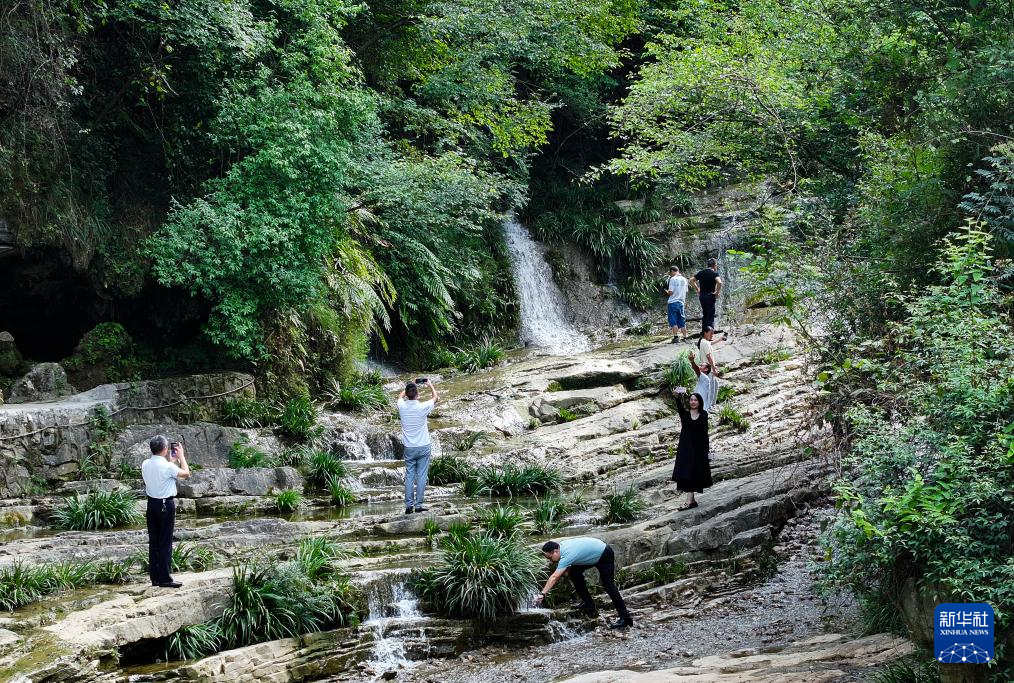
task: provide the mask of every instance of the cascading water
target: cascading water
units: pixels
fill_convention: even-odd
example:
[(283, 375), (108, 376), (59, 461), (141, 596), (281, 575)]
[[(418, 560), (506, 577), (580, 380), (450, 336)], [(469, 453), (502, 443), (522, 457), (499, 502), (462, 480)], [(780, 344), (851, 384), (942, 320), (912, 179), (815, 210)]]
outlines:
[(512, 266), (520, 299), (521, 327), (521, 339), (526, 344), (542, 348), (552, 353), (572, 353), (590, 349), (590, 341), (572, 325), (567, 318), (562, 295), (553, 278), (552, 270), (546, 261), (542, 246), (533, 240), (524, 226), (511, 216), (504, 224), (507, 245), (511, 254)]
[(410, 570), (394, 570), (371, 573), (365, 576), (367, 599), (368, 619), (362, 624), (373, 631), (375, 636), (374, 646), (368, 665), (379, 673), (412, 667), (415, 663), (408, 658), (404, 636), (409, 630), (419, 642), (426, 642), (425, 628), (412, 629), (412, 622), (420, 621), (425, 618), (419, 610), (417, 597), (406, 587)]

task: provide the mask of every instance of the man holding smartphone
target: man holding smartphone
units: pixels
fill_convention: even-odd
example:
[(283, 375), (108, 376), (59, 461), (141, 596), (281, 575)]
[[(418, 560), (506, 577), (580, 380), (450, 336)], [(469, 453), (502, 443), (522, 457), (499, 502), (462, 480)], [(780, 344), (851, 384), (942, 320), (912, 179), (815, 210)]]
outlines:
[[(439, 396), (435, 388), (426, 378), (419, 378), (414, 382), (408, 382), (399, 396), (397, 403), (400, 417), (404, 447), (405, 475), (405, 514), (426, 511), (423, 506), (425, 489), (427, 481), (429, 460), (431, 455), (431, 443), (427, 420)], [(418, 398), (418, 388), (420, 384), (428, 386), (431, 392), (431, 399), (420, 402)]]
[(173, 580), (170, 573), (172, 544), (175, 522), (176, 481), (190, 476), (190, 470), (181, 444), (176, 442), (170, 443), (165, 436), (157, 435), (150, 440), (151, 457), (142, 463), (141, 470), (147, 497), (146, 518), (149, 541), (149, 574), (153, 586), (179, 588), (183, 584)]

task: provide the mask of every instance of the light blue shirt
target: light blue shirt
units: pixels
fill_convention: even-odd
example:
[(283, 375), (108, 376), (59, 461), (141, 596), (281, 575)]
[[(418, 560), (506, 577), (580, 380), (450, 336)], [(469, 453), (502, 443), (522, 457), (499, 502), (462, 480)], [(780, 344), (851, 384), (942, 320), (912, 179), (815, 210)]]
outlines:
[(147, 496), (158, 499), (164, 499), (177, 496), (177, 477), (181, 469), (160, 455), (154, 455), (142, 463), (141, 470)]
[(593, 565), (597, 563), (606, 547), (606, 543), (594, 537), (578, 537), (560, 541), (560, 559), (557, 566), (557, 571), (568, 568), (573, 565)]

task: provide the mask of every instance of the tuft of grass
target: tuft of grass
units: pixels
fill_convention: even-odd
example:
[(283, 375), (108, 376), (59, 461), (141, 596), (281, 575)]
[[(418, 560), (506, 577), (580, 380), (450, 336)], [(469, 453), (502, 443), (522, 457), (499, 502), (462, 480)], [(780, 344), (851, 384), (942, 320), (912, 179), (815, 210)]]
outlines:
[(209, 655), (218, 652), (223, 641), (223, 634), (221, 625), (217, 620), (199, 624), (184, 626), (170, 636), (166, 642), (165, 656), (167, 661), (198, 659)]
[(631, 522), (647, 507), (645, 502), (632, 486), (624, 491), (605, 496), (607, 508), (603, 522), (607, 524)]
[(113, 561), (98, 563), (71, 560), (65, 562), (28, 566), (18, 561), (0, 570), (0, 610), (12, 611), (37, 601), (48, 595), (62, 591), (96, 583), (124, 583), (129, 575), (131, 565)]
[(12, 611), (26, 605), (37, 601), (54, 590), (44, 574), (38, 567), (30, 567), (25, 565), (17, 559), (13, 564), (0, 569), (0, 609)]
[(563, 391), (564, 389), (563, 385), (559, 381), (553, 380), (548, 383), (546, 390), (548, 392), (554, 392)]
[(485, 438), (485, 433), (480, 431), (466, 433), (460, 438), (454, 441), (453, 448), (457, 451), (465, 452), (470, 450), (479, 442)]
[(467, 496), (483, 494), (500, 497), (511, 497), (531, 495), (543, 495), (560, 490), (562, 483), (562, 477), (558, 470), (539, 465), (518, 466), (508, 462), (502, 468), (488, 467), (476, 468), (473, 478), (466, 481), (463, 488)]
[(477, 523), (488, 535), (500, 538), (512, 537), (523, 533), (528, 529), (529, 525), (525, 518), (524, 512), (520, 508), (513, 506), (504, 506), (499, 503), (493, 506), (488, 506), (480, 509), (477, 515)]
[(427, 546), (432, 546), (433, 541), (440, 532), (439, 524), (432, 518), (427, 518), (424, 523), (424, 531), (426, 538)]
[(77, 495), (68, 499), (52, 513), (57, 528), (68, 530), (93, 530), (120, 527), (138, 523), (142, 517), (137, 511), (135, 494), (128, 491), (114, 491), (110, 492), (96, 491), (83, 496)]
[(458, 543), (445, 547), (435, 565), (413, 575), (412, 584), (425, 606), (446, 617), (457, 618), (473, 618), (488, 623), (499, 617), (515, 613), (536, 591), (543, 564), (533, 551), (521, 545), (516, 538), (478, 534), (462, 538)]
[(780, 347), (771, 349), (767, 349), (751, 355), (751, 361), (756, 364), (771, 364), (780, 362), (792, 358), (792, 352), (786, 348)]
[(328, 486), (331, 504), (337, 507), (344, 507), (352, 505), (356, 503), (356, 497), (354, 493), (340, 481), (334, 480)]
[(690, 389), (694, 387), (697, 379), (696, 374), (693, 369), (688, 358), (681, 354), (671, 363), (664, 368), (660, 382), (660, 387), (665, 390), (671, 390), (680, 387)]
[(140, 468), (133, 465), (128, 461), (122, 459), (117, 466), (116, 471), (116, 478), (121, 481), (126, 480), (134, 480), (142, 478)]
[(238, 469), (271, 466), (270, 459), (267, 454), (240, 441), (236, 441), (232, 446), (229, 453), (229, 468)]
[(937, 683), (940, 679), (935, 665), (931, 662), (917, 660), (913, 659), (904, 659), (889, 663), (880, 671), (875, 674), (873, 678), (874, 683)]
[(330, 489), (332, 483), (339, 483), (347, 477), (349, 473), (348, 467), (342, 459), (335, 455), (321, 450), (311, 450), (305, 455), (304, 466), (308, 479), (317, 486), (323, 489)]
[(128, 583), (133, 566), (131, 562), (122, 562), (114, 560), (107, 560), (95, 564), (93, 570), (92, 577), (94, 582), (104, 584), (123, 584)]
[(716, 399), (716, 403), (722, 403), (737, 395), (738, 391), (732, 386), (724, 383), (720, 385)]
[(329, 407), (363, 412), (386, 408), (390, 403), (388, 396), (383, 386), (383, 380), (379, 373), (360, 373), (340, 386), (337, 382), (332, 382), (331, 388), (324, 394), (326, 402)]
[(657, 585), (665, 585), (674, 581), (682, 577), (688, 572), (689, 568), (685, 562), (677, 560), (665, 560), (654, 563), (644, 574)]
[(454, 356), (454, 364), (461, 370), (468, 373), (476, 372), (495, 365), (502, 360), (505, 355), (504, 349), (496, 343), (489, 340), (485, 340), (468, 349), (458, 349)]
[(220, 403), (219, 412), (221, 422), (230, 426), (245, 428), (265, 427), (277, 421), (278, 416), (266, 402), (254, 399), (244, 398), (230, 398), (225, 399)]
[(286, 513), (294, 512), (300, 507), (301, 497), (300, 492), (294, 489), (289, 489), (279, 492), (276, 496), (275, 501), (276, 507), (279, 512)]
[(577, 413), (565, 407), (561, 407), (557, 409), (557, 414), (560, 421), (565, 423), (570, 422), (576, 420), (580, 417)]
[[(171, 558), (171, 568), (172, 572), (181, 571), (204, 571), (214, 566), (217, 556), (212, 548), (194, 543), (184, 541), (173, 546)], [(147, 557), (143, 557), (146, 565)]]
[(550, 495), (536, 501), (536, 505), (531, 509), (532, 523), (537, 534), (547, 534), (559, 530), (564, 524), (565, 518), (576, 510), (577, 504), (575, 500), (563, 498), (556, 495)]
[(731, 426), (739, 432), (745, 432), (749, 427), (749, 422), (736, 408), (728, 404), (723, 406), (719, 409), (718, 418), (719, 425), (727, 424)]
[(294, 397), (285, 404), (280, 412), (278, 420), (281, 433), (293, 440), (299, 442), (307, 442), (321, 435), (322, 429), (319, 425), (319, 408), (306, 393)]
[(462, 458), (449, 455), (445, 455), (433, 459), (430, 463), (428, 473), (428, 481), (434, 485), (444, 485), (463, 482), (473, 476), (474, 468)]
[(324, 537), (308, 537), (301, 541), (297, 550), (295, 561), (300, 567), (303, 574), (315, 582), (334, 575), (340, 571), (339, 563), (348, 558), (348, 554), (343, 551), (334, 541)]

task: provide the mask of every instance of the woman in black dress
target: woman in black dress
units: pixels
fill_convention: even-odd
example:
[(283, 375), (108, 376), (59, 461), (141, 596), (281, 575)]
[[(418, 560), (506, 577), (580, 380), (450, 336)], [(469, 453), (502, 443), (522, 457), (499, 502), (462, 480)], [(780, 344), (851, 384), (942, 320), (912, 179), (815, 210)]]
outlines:
[(681, 511), (697, 507), (694, 493), (701, 493), (713, 484), (709, 460), (708, 412), (704, 408), (704, 401), (700, 394), (692, 393), (687, 400), (685, 388), (679, 387), (674, 390), (681, 424), (681, 429), (672, 479), (677, 483), (678, 491), (687, 493), (687, 498), (684, 504), (676, 508)]

